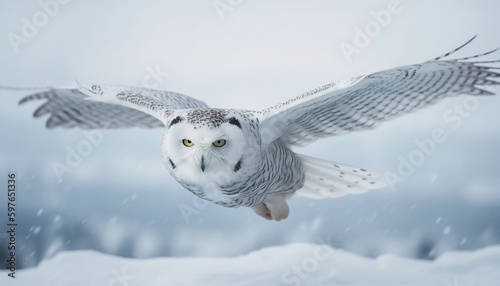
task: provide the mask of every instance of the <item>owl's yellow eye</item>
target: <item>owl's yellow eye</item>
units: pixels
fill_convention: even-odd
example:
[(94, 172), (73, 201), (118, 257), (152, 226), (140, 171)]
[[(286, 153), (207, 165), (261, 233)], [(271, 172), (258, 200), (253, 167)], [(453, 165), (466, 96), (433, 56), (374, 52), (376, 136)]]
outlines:
[(226, 140), (222, 139), (220, 139), (213, 142), (214, 147), (215, 146), (218, 147), (222, 147), (226, 144)]
[(194, 144), (195, 143), (188, 139), (183, 139), (182, 142), (184, 146), (188, 147), (192, 147)]

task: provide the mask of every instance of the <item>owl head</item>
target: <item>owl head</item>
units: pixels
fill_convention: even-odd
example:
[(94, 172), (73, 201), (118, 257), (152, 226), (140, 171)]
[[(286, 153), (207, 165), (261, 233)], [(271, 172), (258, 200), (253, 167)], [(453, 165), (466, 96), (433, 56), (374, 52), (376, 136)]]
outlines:
[(162, 147), (162, 156), (165, 164), (170, 173), (180, 182), (193, 185), (212, 184), (223, 186), (239, 181), (255, 169), (256, 161), (255, 149), (256, 145), (254, 136), (247, 134), (249, 130), (248, 126), (244, 125), (246, 119), (237, 114), (231, 114), (227, 111), (219, 109), (200, 109), (172, 116), (170, 122), (165, 131)]

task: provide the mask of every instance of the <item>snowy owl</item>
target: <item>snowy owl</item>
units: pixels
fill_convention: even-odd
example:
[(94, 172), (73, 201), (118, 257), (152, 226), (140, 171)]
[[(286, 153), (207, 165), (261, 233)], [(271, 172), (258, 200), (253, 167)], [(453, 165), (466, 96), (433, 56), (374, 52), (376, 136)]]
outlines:
[(270, 220), (283, 220), (289, 215), (288, 198), (296, 194), (319, 198), (332, 197), (384, 187), (385, 181), (381, 173), (365, 169), (297, 154), (290, 147), (309, 143), (323, 137), (340, 135), (355, 131), (371, 129), (383, 122), (404, 114), (418, 110), (435, 103), (444, 98), (462, 94), (475, 95), (489, 95), (493, 93), (477, 87), (500, 84), (490, 78), (500, 78), (500, 74), (491, 70), (496, 68), (485, 65), (496, 61), (466, 61), (492, 52), (465, 58), (447, 60), (443, 59), (468, 44), (471, 40), (453, 51), (427, 62), (395, 68), (328, 84), (266, 109), (258, 111), (235, 109), (210, 108), (203, 102), (182, 94), (166, 91), (135, 87), (100, 85), (84, 86), (79, 84), (74, 88), (51, 88), (40, 90), (22, 99), (19, 104), (38, 99), (48, 100), (34, 112), (34, 117), (50, 114), (46, 125), (49, 129), (56, 127), (93, 129), (137, 127), (153, 128), (164, 127), (164, 133), (161, 146), (161, 155), (168, 172), (185, 188), (201, 198), (226, 207), (250, 207), (259, 215)]

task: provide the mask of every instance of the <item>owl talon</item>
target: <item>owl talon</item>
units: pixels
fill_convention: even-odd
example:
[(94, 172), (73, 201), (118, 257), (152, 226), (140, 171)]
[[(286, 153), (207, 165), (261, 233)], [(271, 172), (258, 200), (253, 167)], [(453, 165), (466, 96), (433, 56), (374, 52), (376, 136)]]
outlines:
[(264, 201), (264, 203), (257, 207), (252, 208), (254, 212), (268, 220), (274, 220), (279, 221), (288, 217), (289, 213), (289, 207), (286, 201), (286, 196), (281, 194), (275, 194), (277, 195), (272, 194), (267, 197)]
[(255, 213), (264, 218), (268, 220), (272, 220), (271, 212), (270, 211), (267, 207), (265, 203), (262, 204), (256, 207), (252, 207), (252, 209)]

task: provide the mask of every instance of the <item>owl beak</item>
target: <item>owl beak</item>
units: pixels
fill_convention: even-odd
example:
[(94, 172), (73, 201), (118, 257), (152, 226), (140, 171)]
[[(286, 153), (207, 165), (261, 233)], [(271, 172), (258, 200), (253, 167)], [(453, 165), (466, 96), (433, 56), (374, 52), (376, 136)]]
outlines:
[(205, 165), (204, 156), (202, 156), (201, 159), (201, 169), (203, 173), (204, 171), (206, 166)]

